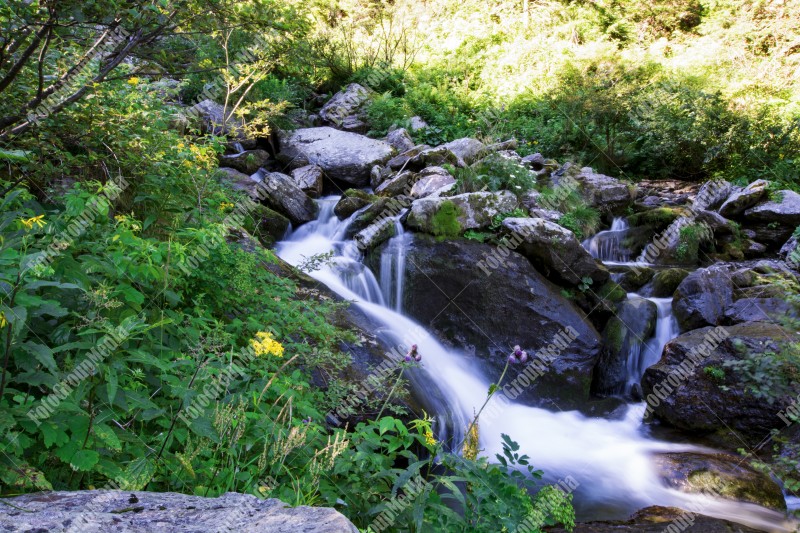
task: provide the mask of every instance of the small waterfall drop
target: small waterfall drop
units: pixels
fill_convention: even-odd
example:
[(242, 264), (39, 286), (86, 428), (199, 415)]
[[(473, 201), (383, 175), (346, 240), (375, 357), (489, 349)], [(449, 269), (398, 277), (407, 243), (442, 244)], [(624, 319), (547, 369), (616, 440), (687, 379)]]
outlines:
[(406, 210), (394, 218), (395, 230), (395, 236), (390, 239), (381, 254), (380, 263), (380, 284), (385, 304), (399, 314), (402, 311), (406, 250), (411, 236), (406, 234), (400, 221)]
[[(677, 321), (672, 312), (672, 298), (646, 298), (657, 306), (657, 317), (653, 335), (648, 339), (635, 340), (631, 344), (627, 359), (627, 381), (625, 387), (625, 394), (630, 395), (640, 384), (646, 370), (660, 360), (664, 347), (668, 342), (678, 336), (679, 332)], [(635, 293), (628, 293), (628, 299), (643, 297)]]
[[(644, 404), (630, 405), (622, 419), (589, 418), (576, 411), (554, 412), (509, 401), (499, 393), (494, 395), (480, 421), (480, 444), (483, 455), (490, 457), (502, 452), (501, 433), (506, 433), (520, 444), (522, 453), (530, 455), (535, 466), (545, 470), (548, 482), (571, 475), (579, 484), (574, 501), (580, 519), (621, 519), (650, 504), (688, 509), (702, 508), (705, 515), (738, 522), (767, 531), (791, 532), (783, 514), (751, 504), (710, 498), (701, 494), (687, 494), (665, 486), (654, 464), (652, 453), (708, 450), (691, 445), (662, 442), (648, 437), (641, 430)], [(422, 358), (422, 370), (437, 383), (446, 399), (436, 417), (449, 420), (454, 431), (451, 437), (457, 444), (473, 415), (485, 400), (490, 381), (457, 350), (445, 347), (432, 335), (409, 318), (387, 306), (382, 288), (368, 268), (361, 263), (361, 255), (353, 242), (343, 240), (351, 219), (339, 221), (333, 213), (336, 197), (320, 199), (319, 219), (304, 225), (276, 246), (277, 254), (290, 264), (300, 265), (310, 257), (332, 251), (334, 257), (309, 274), (342, 297), (353, 302), (379, 325), (376, 335), (395, 343), (413, 331)], [(402, 276), (392, 275), (392, 303), (402, 300)], [(667, 338), (668, 324), (662, 328), (657, 327), (653, 351)], [(404, 255), (388, 253), (387, 262), (402, 266)], [(437, 425), (437, 434), (441, 440), (449, 437)], [(411, 234), (397, 233), (396, 238), (411, 239)]]
[(627, 220), (622, 217), (614, 218), (610, 229), (598, 233), (582, 243), (583, 247), (595, 258), (607, 263), (628, 263), (632, 257), (632, 253), (625, 247), (624, 242), (625, 237), (629, 228)]

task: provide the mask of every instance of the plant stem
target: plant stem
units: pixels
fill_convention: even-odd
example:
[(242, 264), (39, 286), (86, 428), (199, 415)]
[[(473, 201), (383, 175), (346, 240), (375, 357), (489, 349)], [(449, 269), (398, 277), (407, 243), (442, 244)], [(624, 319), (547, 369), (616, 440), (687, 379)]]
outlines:
[(405, 367), (402, 367), (400, 372), (382, 407), (377, 415), (376, 420), (380, 419), (381, 415), (386, 407), (392, 396), (399, 384), (405, 369)]
[(465, 439), (470, 435), (473, 428), (476, 425), (480, 415), (492, 397), (500, 387), (509, 366), (509, 361), (507, 361), (505, 366), (496, 385), (492, 391), (488, 394), (486, 399), (479, 410), (475, 415), (470, 425), (467, 430)]
[[(2, 401), (6, 383), (7, 368), (10, 356), (13, 330), (12, 329), (12, 323), (8, 320), (7, 329), (7, 334), (5, 342), (5, 350), (3, 363), (2, 376), (0, 380), (0, 401)], [(21, 272), (18, 272), (16, 281), (8, 304), (9, 310), (13, 307), (18, 290), (21, 278)]]

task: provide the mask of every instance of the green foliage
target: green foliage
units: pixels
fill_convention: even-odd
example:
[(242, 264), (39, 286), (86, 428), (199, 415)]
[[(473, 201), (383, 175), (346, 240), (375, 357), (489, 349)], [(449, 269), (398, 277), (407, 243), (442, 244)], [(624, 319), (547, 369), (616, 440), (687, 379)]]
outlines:
[(463, 235), (465, 239), (470, 240), (476, 241), (481, 243), (485, 242), (493, 237), (492, 233), (478, 231), (472, 230), (467, 230)]
[(367, 117), (371, 128), (371, 133), (378, 136), (385, 135), (390, 127), (394, 125), (399, 125), (409, 118), (409, 111), (406, 104), (402, 99), (394, 97), (388, 92), (379, 95), (372, 100), (367, 109)]
[(720, 383), (724, 383), (726, 375), (724, 370), (716, 366), (707, 366), (703, 368), (704, 373), (710, 377), (713, 381)]
[(524, 218), (528, 216), (528, 213), (524, 210), (520, 208), (516, 208), (510, 212), (500, 213), (493, 217), (492, 222), (488, 228), (493, 231), (498, 231), (502, 226), (503, 221), (508, 218)]
[(771, 351), (755, 354), (748, 351), (740, 341), (734, 341), (734, 346), (739, 353), (739, 358), (723, 361), (723, 367), (731, 369), (744, 386), (745, 390), (754, 397), (772, 403), (779, 399), (796, 395), (795, 385), (797, 376), (800, 376), (800, 361), (797, 357), (794, 346), (788, 345), (778, 352)]
[(592, 277), (584, 276), (585, 277), (581, 278), (581, 282), (578, 288), (581, 292), (585, 292), (590, 289), (593, 283)]
[(679, 241), (676, 250), (676, 257), (680, 260), (693, 263), (697, 261), (699, 257), (699, 252), (701, 244), (710, 240), (712, 233), (706, 224), (691, 223), (680, 228), (679, 233)]
[(596, 209), (583, 204), (574, 208), (559, 218), (558, 223), (562, 226), (572, 231), (578, 240), (582, 240), (587, 237), (597, 232), (601, 223), (600, 212)]
[(462, 229), (458, 219), (460, 212), (459, 208), (453, 202), (448, 200), (441, 203), (436, 213), (432, 218), (432, 233), (441, 240), (458, 237), (461, 233)]
[(486, 190), (494, 192), (502, 190), (508, 190), (516, 194), (521, 195), (533, 189), (536, 184), (535, 174), (526, 167), (512, 160), (493, 153), (470, 167), (455, 169), (454, 175), (457, 181), (453, 189), (453, 194)]
[[(452, 532), (472, 531), (479, 532), (511, 531), (527, 519), (531, 531), (540, 531), (543, 526), (561, 523), (571, 528), (574, 524), (571, 497), (553, 486), (537, 487), (536, 482), (542, 475), (530, 465), (528, 457), (519, 453), (519, 445), (503, 434), (503, 454), (496, 455), (497, 463), (490, 463), (486, 457), (470, 460), (442, 450), (441, 445), (423, 437), (429, 430), (428, 423), (421, 421), (412, 432), (400, 421), (390, 416), (379, 420), (360, 424), (355, 429), (351, 446), (341, 457), (323, 485), (331, 484), (332, 494), (340, 494), (347, 506), (345, 511), (358, 527), (365, 528), (379, 517), (391, 500), (402, 501), (402, 505), (395, 505), (393, 524), (415, 532), (433, 531)], [(441, 473), (431, 474), (433, 466), (444, 469)], [(416, 450), (426, 451), (426, 457), (421, 458)], [(439, 453), (439, 463), (434, 462), (434, 453)], [(532, 499), (529, 491), (537, 493)]]

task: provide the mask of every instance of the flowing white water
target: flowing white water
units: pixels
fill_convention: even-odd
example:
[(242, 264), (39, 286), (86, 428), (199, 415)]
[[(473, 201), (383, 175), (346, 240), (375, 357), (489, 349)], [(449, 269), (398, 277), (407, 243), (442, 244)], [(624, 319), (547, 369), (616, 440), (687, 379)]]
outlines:
[[(640, 430), (644, 404), (630, 406), (624, 418), (619, 420), (586, 417), (577, 412), (553, 412), (510, 402), (502, 411), (493, 416), (482, 417), (480, 424), (480, 444), (489, 458), (502, 451), (501, 433), (508, 434), (521, 445), (521, 452), (528, 454), (537, 468), (543, 469), (551, 480), (572, 476), (579, 484), (575, 494), (575, 504), (582, 518), (625, 518), (632, 512), (649, 505), (674, 506), (742, 523), (766, 531), (789, 532), (784, 515), (755, 505), (719, 500), (665, 488), (650, 456), (655, 452), (694, 450), (698, 447), (655, 441)], [(334, 251), (335, 261), (311, 274), (345, 299), (351, 300), (380, 325), (388, 336), (397, 339), (405, 338), (410, 331), (420, 332), (414, 339), (423, 358), (422, 367), (440, 387), (448, 402), (449, 413), (437, 413), (450, 417), (455, 428), (465, 429), (473, 412), (478, 410), (486, 397), (490, 382), (458, 352), (445, 347), (410, 319), (386, 307), (378, 284), (367, 268), (361, 265), (355, 245), (341, 241), (349, 221), (339, 222), (332, 212), (337, 197), (322, 198), (319, 219), (301, 227), (277, 247), (278, 255), (291, 264), (298, 265), (308, 257)], [(362, 281), (354, 284), (351, 272), (357, 272)]]
[(406, 234), (400, 220), (407, 210), (403, 210), (394, 220), (396, 234), (388, 242), (381, 253), (380, 264), (380, 284), (385, 304), (398, 313), (402, 313), (402, 303), (404, 284), (405, 262), (405, 255), (410, 236)]
[[(632, 343), (627, 362), (627, 381), (625, 389), (625, 394), (630, 394), (633, 389), (639, 386), (646, 370), (660, 360), (665, 345), (680, 334), (677, 321), (672, 312), (672, 298), (644, 298), (655, 303), (657, 307), (657, 319), (653, 336), (641, 343), (636, 342)], [(635, 293), (628, 293), (628, 299), (643, 297)]]
[(623, 244), (624, 238), (629, 227), (627, 220), (621, 217), (617, 217), (612, 220), (612, 224), (609, 230), (602, 231), (590, 238), (585, 240), (582, 244), (590, 253), (594, 257), (606, 263), (615, 264), (624, 264), (630, 261), (632, 254)]

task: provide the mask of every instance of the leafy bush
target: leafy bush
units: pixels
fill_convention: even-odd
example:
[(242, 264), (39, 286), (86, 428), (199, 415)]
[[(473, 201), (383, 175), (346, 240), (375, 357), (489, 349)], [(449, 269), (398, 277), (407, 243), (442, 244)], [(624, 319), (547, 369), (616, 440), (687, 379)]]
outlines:
[(486, 190), (494, 192), (502, 190), (508, 190), (518, 195), (522, 194), (533, 189), (536, 184), (536, 176), (530, 169), (512, 160), (496, 154), (491, 154), (482, 160), (466, 168), (455, 169), (456, 184), (452, 190), (452, 194), (456, 194)]

